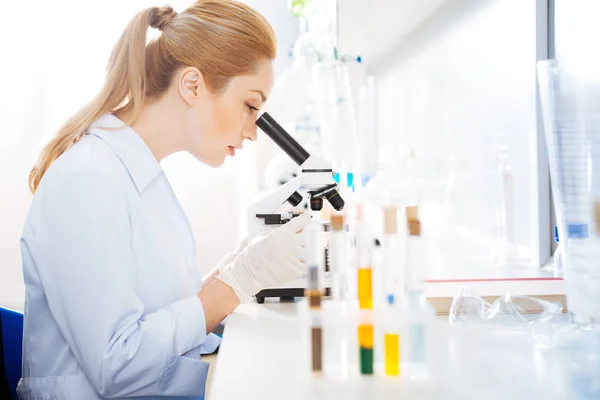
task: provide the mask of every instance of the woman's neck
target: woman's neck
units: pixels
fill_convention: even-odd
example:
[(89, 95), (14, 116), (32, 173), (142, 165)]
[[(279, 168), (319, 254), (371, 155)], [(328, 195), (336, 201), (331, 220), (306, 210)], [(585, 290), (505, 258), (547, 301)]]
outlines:
[[(131, 126), (144, 141), (159, 162), (171, 154), (185, 149), (185, 144), (183, 136), (182, 118), (178, 116), (177, 109), (167, 95), (162, 99), (158, 101), (144, 105), (138, 119)], [(114, 114), (121, 120), (126, 121), (131, 118), (131, 112), (127, 111)]]

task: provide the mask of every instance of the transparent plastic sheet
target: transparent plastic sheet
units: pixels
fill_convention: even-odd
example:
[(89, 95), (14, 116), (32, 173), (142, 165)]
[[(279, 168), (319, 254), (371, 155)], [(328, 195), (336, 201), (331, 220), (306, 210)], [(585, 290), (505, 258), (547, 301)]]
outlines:
[(451, 325), (504, 330), (528, 331), (536, 344), (546, 347), (554, 347), (559, 334), (565, 329), (562, 304), (532, 297), (514, 295), (507, 293), (490, 303), (480, 296), (473, 289), (462, 287), (453, 299), (449, 314), (449, 321)]

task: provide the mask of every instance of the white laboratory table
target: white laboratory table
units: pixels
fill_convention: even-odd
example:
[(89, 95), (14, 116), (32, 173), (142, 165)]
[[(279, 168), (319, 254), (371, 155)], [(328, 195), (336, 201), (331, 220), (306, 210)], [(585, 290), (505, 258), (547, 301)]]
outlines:
[[(302, 334), (306, 328), (299, 316), (300, 309), (306, 305), (302, 300), (291, 302), (267, 301), (263, 304), (242, 305), (227, 318), (223, 339), (217, 358), (216, 366), (207, 400), (238, 399), (259, 399), (263, 400), (278, 399), (292, 400), (309, 399), (322, 400), (341, 399), (349, 400), (360, 399), (380, 399), (395, 398), (401, 388), (398, 381), (392, 381), (383, 377), (373, 377), (354, 379), (347, 383), (338, 382), (315, 376), (311, 373), (307, 338)], [(422, 390), (416, 386), (411, 390)], [(428, 396), (418, 398), (436, 398)]]
[[(569, 399), (600, 399), (600, 347), (596, 345), (567, 353), (540, 350), (531, 345), (528, 334), (519, 336), (494, 333), (471, 335), (462, 328), (451, 327), (442, 317), (436, 317), (435, 339), (440, 345), (426, 350), (433, 354), (432, 379), (420, 383), (405, 378), (389, 378), (381, 373), (381, 364), (376, 365), (376, 375), (368, 377), (356, 375), (345, 382), (335, 381), (321, 376), (315, 377), (310, 368), (308, 336), (308, 327), (302, 316), (306, 306), (304, 300), (283, 303), (267, 299), (265, 304), (242, 305), (226, 319), (222, 345), (217, 356), (216, 367), (206, 400), (253, 399), (318, 400), (345, 399), (427, 399), (446, 400), (482, 399), (491, 400), (544, 398), (560, 400)], [(591, 391), (593, 395), (575, 396), (576, 390)]]

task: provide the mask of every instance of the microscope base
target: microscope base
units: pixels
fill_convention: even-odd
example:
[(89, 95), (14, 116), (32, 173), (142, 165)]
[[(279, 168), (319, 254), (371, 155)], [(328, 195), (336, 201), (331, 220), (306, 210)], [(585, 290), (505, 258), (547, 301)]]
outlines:
[[(281, 301), (292, 300), (297, 297), (304, 297), (305, 288), (274, 288), (272, 289), (268, 289), (262, 290), (258, 293), (255, 296), (258, 304), (263, 304), (266, 298), (274, 298), (279, 297)], [(331, 296), (331, 290), (328, 286), (325, 290), (325, 296)]]

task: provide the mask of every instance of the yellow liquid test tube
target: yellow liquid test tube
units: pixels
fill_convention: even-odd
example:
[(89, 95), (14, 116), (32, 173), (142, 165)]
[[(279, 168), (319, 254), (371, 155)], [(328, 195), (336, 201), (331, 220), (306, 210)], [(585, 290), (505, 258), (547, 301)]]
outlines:
[[(360, 324), (358, 328), (359, 355), (360, 359), (360, 373), (368, 375), (373, 374), (374, 354), (374, 336), (372, 323), (367, 323), (365, 324)], [(358, 267), (358, 293), (360, 310), (371, 310), (373, 306), (372, 291), (372, 269), (370, 268)]]
[(385, 357), (385, 369), (386, 375), (391, 376), (398, 376), (400, 373), (400, 339), (398, 334), (387, 333), (384, 335)]
[(398, 332), (394, 327), (393, 321), (397, 312), (397, 303), (399, 299), (403, 294), (400, 284), (399, 274), (401, 273), (401, 266), (397, 261), (396, 254), (399, 250), (397, 244), (397, 208), (394, 206), (383, 207), (384, 227), (385, 234), (384, 241), (385, 258), (384, 259), (385, 293), (387, 297), (387, 301), (388, 317), (391, 321), (384, 334), (384, 350), (385, 370), (386, 376), (398, 376), (400, 373), (400, 338)]
[(372, 268), (362, 268), (358, 267), (358, 291), (359, 305), (361, 309), (372, 309)]

